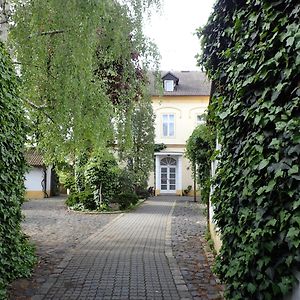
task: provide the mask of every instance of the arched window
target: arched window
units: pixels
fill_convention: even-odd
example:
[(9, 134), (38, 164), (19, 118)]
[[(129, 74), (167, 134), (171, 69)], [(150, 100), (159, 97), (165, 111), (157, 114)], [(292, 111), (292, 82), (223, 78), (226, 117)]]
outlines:
[(170, 165), (174, 166), (178, 163), (177, 162), (174, 158), (168, 157), (166, 157), (162, 159), (161, 160), (160, 164), (163, 165)]

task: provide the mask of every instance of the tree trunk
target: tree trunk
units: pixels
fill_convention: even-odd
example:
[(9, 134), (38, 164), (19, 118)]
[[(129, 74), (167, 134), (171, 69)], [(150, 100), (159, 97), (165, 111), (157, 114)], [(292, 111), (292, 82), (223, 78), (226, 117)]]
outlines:
[(196, 181), (197, 178), (195, 177), (197, 176), (196, 173), (196, 164), (194, 164), (193, 168), (194, 166), (194, 202), (197, 202), (196, 195), (196, 190), (197, 186)]
[(101, 207), (102, 203), (102, 183), (100, 183), (99, 190), (99, 207)]

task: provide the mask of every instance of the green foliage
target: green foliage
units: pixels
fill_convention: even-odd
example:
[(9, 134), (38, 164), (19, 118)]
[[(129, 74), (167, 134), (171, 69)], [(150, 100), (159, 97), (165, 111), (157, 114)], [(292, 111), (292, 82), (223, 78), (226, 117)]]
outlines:
[(159, 143), (161, 144), (155, 144), (154, 147), (154, 152), (158, 152), (162, 151), (162, 150), (167, 148), (167, 146), (163, 143)]
[(150, 98), (144, 94), (144, 98), (136, 104), (132, 117), (132, 145), (131, 149), (127, 153), (127, 157), (128, 169), (133, 173), (135, 178), (134, 183), (136, 187), (143, 189), (147, 188), (147, 183), (149, 176), (150, 171), (153, 170), (154, 142), (154, 119), (152, 106)]
[(115, 196), (115, 202), (118, 203), (121, 210), (124, 210), (128, 208), (132, 205), (136, 205), (138, 201), (138, 196), (133, 192), (124, 192)]
[(209, 197), (210, 183), (210, 178), (211, 158), (214, 150), (215, 144), (215, 134), (213, 128), (212, 128), (206, 124), (199, 124), (195, 129), (192, 134), (189, 138), (186, 145), (186, 151), (185, 155), (190, 161), (192, 165), (193, 176), (196, 176), (197, 181), (200, 186), (201, 190), (201, 197), (204, 202), (207, 202)]
[(118, 185), (116, 191), (117, 195), (119, 193), (130, 193), (134, 192), (135, 188), (135, 174), (131, 171), (127, 169), (122, 169), (124, 170), (121, 170), (118, 176), (117, 183), (118, 181)]
[(186, 189), (184, 191), (184, 195), (187, 196), (190, 192), (192, 190), (192, 186), (190, 185), (188, 185)]
[(201, 61), (213, 81), (214, 95), (210, 107), (210, 121), (216, 124), (221, 145), (220, 160), (216, 180), (216, 188), (213, 195), (216, 222), (221, 231), (223, 244), (217, 260), (216, 269), (221, 279), (226, 285), (226, 298), (231, 299), (280, 299), (291, 290), (296, 280), (294, 272), (299, 271), (300, 257), (300, 173), (299, 169), (300, 161), (300, 109), (299, 69), (300, 65), (300, 25), (299, 21), (300, 7), (299, 1), (291, 0), (269, 1), (231, 1), (219, 0), (215, 5), (214, 11), (202, 33), (204, 49)]
[(96, 154), (91, 156), (86, 166), (85, 173), (85, 189), (89, 189), (92, 190), (94, 195), (93, 200), (97, 208), (98, 208), (104, 203), (108, 204), (112, 199), (118, 184), (118, 177), (120, 170), (117, 164), (116, 160), (113, 155), (103, 156), (103, 154)]
[(65, 203), (70, 207), (71, 207), (76, 210), (95, 210), (99, 208), (94, 200), (94, 196), (92, 191), (87, 189), (83, 191), (77, 192), (73, 192), (67, 199)]
[(105, 147), (108, 139), (112, 137), (111, 126), (102, 126), (109, 124), (112, 110), (102, 82), (98, 80), (94, 73), (96, 62), (95, 55), (101, 18), (105, 13), (105, 4), (101, 1), (87, 1), (83, 2), (75, 0), (69, 1), (67, 6), (60, 0), (43, 1), (39, 0), (22, 1), (16, 0), (14, 19), (15, 25), (11, 30), (11, 41), (15, 50), (16, 57), (21, 64), (22, 82), (22, 97), (25, 101), (30, 118), (36, 127), (36, 133), (38, 145), (43, 151), (48, 161), (64, 161), (66, 157), (74, 158), (75, 154), (86, 148), (88, 144), (98, 147)]
[(18, 277), (29, 275), (35, 261), (32, 247), (21, 232), (20, 224), (22, 219), (21, 210), (21, 205), (24, 200), (24, 176), (26, 168), (23, 153), (23, 149), (25, 138), (25, 125), (24, 114), (18, 94), (16, 78), (12, 68), (11, 62), (2, 42), (0, 42), (0, 105), (1, 109), (0, 118), (0, 216), (0, 298), (5, 298), (5, 288), (7, 283)]
[(31, 124), (30, 143), (37, 143), (48, 162), (56, 163), (68, 160), (74, 162), (80, 153), (102, 149), (104, 151), (116, 141), (121, 154), (132, 148), (132, 122), (136, 104), (144, 99), (147, 82), (145, 74), (150, 61), (156, 57), (155, 47), (142, 35), (142, 20), (144, 11), (159, 1), (126, 1), (122, 4), (108, 0), (101, 1), (95, 0), (88, 1), (72, 0), (67, 5), (61, 0), (51, 0), (46, 3), (42, 0), (31, 0), (27, 1), (13, 0), (15, 11), (11, 33), (11, 42), (17, 58), (21, 65), (22, 81), (22, 98), (26, 104)]
[(148, 189), (138, 186), (136, 187), (135, 188), (135, 193), (138, 197), (140, 199), (148, 199), (150, 197), (150, 193)]

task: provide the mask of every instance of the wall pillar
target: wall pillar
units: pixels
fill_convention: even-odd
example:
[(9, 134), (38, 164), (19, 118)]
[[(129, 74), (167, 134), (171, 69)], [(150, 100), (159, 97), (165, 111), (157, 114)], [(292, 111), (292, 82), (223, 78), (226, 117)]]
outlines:
[(160, 158), (157, 154), (156, 156), (155, 159), (155, 188), (156, 194), (157, 196), (160, 192)]
[(177, 187), (176, 189), (180, 191), (182, 191), (182, 158), (183, 160), (182, 156), (179, 156), (178, 158), (178, 162), (177, 177)]

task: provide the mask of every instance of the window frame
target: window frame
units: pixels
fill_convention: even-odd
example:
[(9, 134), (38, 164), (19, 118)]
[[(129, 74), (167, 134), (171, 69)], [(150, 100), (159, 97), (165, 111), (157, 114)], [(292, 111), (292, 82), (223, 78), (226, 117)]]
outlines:
[(164, 80), (164, 91), (169, 92), (173, 92), (174, 90), (174, 81), (172, 80)]
[[(163, 113), (162, 116), (162, 137), (167, 138), (171, 138), (175, 137), (175, 114), (173, 113)], [(173, 130), (172, 134), (170, 134), (170, 130), (171, 126), (169, 125), (173, 124)], [(174, 117), (173, 118), (173, 121), (170, 120), (170, 116)], [(165, 132), (165, 123), (166, 125), (166, 135)], [(166, 116), (166, 120), (165, 122), (165, 118)]]

